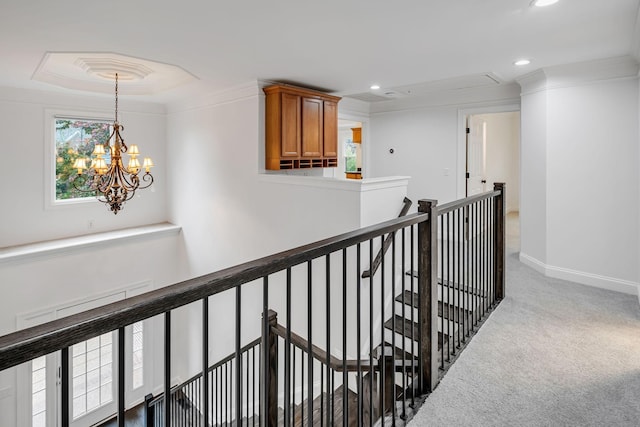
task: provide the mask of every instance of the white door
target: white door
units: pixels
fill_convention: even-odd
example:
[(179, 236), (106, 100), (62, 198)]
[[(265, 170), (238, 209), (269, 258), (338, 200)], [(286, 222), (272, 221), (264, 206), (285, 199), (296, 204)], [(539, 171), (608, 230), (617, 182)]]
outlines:
[(487, 191), (486, 184), (486, 122), (470, 114), (467, 119), (467, 139), (466, 162), (466, 195), (467, 197)]

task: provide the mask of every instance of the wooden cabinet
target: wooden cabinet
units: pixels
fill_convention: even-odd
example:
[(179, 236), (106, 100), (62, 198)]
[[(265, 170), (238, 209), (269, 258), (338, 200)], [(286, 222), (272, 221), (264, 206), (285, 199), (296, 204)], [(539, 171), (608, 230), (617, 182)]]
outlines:
[(352, 132), (352, 141), (355, 143), (361, 143), (362, 140), (361, 139), (362, 128), (351, 128)]
[(325, 167), (337, 167), (337, 105), (340, 98), (315, 91), (286, 85), (273, 85), (263, 89), (266, 95), (266, 116), (265, 121), (266, 133), (265, 168), (271, 170)]

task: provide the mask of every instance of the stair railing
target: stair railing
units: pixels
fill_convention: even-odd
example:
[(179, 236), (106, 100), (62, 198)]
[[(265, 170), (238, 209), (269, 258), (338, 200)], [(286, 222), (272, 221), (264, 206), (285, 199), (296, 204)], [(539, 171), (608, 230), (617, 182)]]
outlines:
[[(320, 419), (333, 425), (341, 418), (341, 424), (371, 425), (386, 414), (390, 423), (411, 417), (411, 409), (419, 407), (422, 397), (434, 389), (445, 369), (461, 350), (457, 343), (465, 343), (504, 294), (504, 186), (497, 184), (494, 191), (441, 206), (434, 201), (421, 200), (416, 213), (235, 266), (117, 302), (0, 337), (0, 371), (59, 350), (62, 357), (60, 423), (70, 425), (70, 346), (111, 331), (117, 331), (119, 342), (124, 343), (124, 327), (158, 315), (164, 318), (164, 396), (173, 396), (171, 348), (172, 310), (200, 300), (202, 312), (202, 362), (200, 391), (187, 399), (202, 413), (202, 425), (221, 424), (252, 419), (263, 425), (300, 425), (304, 415), (310, 425)], [(225, 335), (234, 343), (233, 368), (228, 368), (229, 393), (223, 418), (212, 419), (216, 402), (208, 357), (210, 332), (216, 336)], [(261, 324), (259, 390), (246, 382), (249, 374), (243, 359), (248, 344), (254, 339), (241, 332)], [(379, 262), (380, 272), (363, 284), (361, 264), (367, 261), (373, 266), (376, 242), (383, 248), (387, 238), (391, 242)], [(118, 368), (117, 417), (119, 426), (124, 426), (125, 397), (123, 361)], [(235, 326), (212, 324), (209, 317), (211, 304), (218, 310), (228, 310)], [(170, 403), (160, 411), (161, 425), (170, 427), (180, 409)], [(390, 316), (385, 310), (388, 295), (401, 304), (401, 311), (392, 303)], [(345, 392), (339, 409), (332, 402), (341, 386)], [(228, 298), (218, 297), (223, 293), (235, 295), (235, 308), (229, 307)], [(248, 401), (256, 390), (259, 397), (257, 407)], [(118, 360), (124, 361), (124, 345), (118, 345)], [(449, 325), (453, 319), (465, 324), (460, 328)], [(453, 254), (465, 250), (470, 255), (455, 258)], [(454, 241), (464, 242), (454, 251), (450, 245)], [(474, 297), (479, 307), (464, 304)], [(342, 373), (322, 367), (342, 367)], [(378, 325), (373, 320), (389, 319)], [(261, 313), (256, 313), (256, 305), (262, 306)], [(393, 380), (402, 376), (402, 385)], [(302, 346), (305, 354), (295, 353)], [(284, 343), (280, 353), (278, 342)], [(274, 312), (281, 318), (279, 325)], [(455, 225), (456, 233), (449, 231)]]
[[(384, 239), (384, 243), (378, 252), (370, 268), (362, 273), (362, 278), (367, 278), (373, 276), (376, 272), (381, 264), (382, 258), (385, 255), (391, 244), (391, 236), (390, 234)], [(409, 199), (406, 196), (403, 200), (403, 206), (398, 216), (399, 217), (405, 216), (408, 212), (413, 202)]]

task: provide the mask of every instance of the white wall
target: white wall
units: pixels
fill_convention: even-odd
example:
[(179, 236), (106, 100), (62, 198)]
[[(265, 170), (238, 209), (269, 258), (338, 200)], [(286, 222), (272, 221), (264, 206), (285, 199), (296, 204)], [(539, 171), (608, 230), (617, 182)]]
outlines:
[(638, 238), (638, 132), (636, 122), (638, 114), (637, 80), (625, 80), (548, 90), (547, 147), (548, 253), (547, 264), (581, 273), (597, 275), (623, 282), (637, 282)]
[(523, 94), (521, 106), (521, 183), (520, 222), (521, 254), (540, 260), (546, 260), (547, 254), (547, 138), (547, 95), (544, 91), (528, 94)]
[[(285, 176), (274, 174), (265, 175), (262, 155), (264, 142), (264, 96), (256, 83), (237, 88), (234, 93), (215, 95), (200, 101), (197, 106), (179, 105), (171, 107), (168, 117), (168, 154), (172, 161), (169, 168), (170, 221), (183, 227), (182, 254), (188, 276), (196, 276), (359, 228), (361, 224), (360, 207), (363, 202), (359, 192), (352, 188), (363, 184), (349, 180), (330, 180), (320, 177)], [(235, 292), (228, 292), (211, 300), (211, 315), (216, 346), (211, 348), (211, 361), (233, 352)], [(243, 343), (259, 336), (262, 290), (261, 281), (243, 292)], [(181, 337), (177, 347), (195, 349), (184, 371), (191, 372), (199, 368), (199, 330), (191, 328), (189, 333)], [(284, 318), (282, 274), (270, 278), (270, 305)], [(299, 301), (306, 296), (304, 268), (294, 270), (294, 297)], [(293, 308), (293, 318), (306, 319), (306, 303), (297, 302)], [(404, 194), (404, 190), (396, 193), (398, 200), (390, 202), (395, 208), (386, 219), (397, 216)], [(187, 317), (196, 321), (201, 309), (195, 305)], [(324, 324), (316, 323), (314, 333), (323, 334)], [(314, 306), (321, 306), (322, 296), (314, 296)], [(322, 272), (318, 271), (318, 281), (322, 284)], [(316, 289), (322, 294), (322, 285)]]
[(519, 210), (520, 192), (520, 112), (504, 112), (503, 113), (481, 114), (477, 115), (478, 119), (485, 121), (487, 125), (486, 129), (486, 170), (487, 190), (492, 189), (495, 182), (505, 182), (507, 186), (507, 212), (515, 212)]
[[(395, 175), (406, 175), (411, 177), (407, 196), (414, 202), (414, 209), (419, 198), (437, 199), (440, 204), (456, 199), (457, 121), (457, 109), (453, 107), (442, 107), (415, 110), (372, 114), (371, 121), (371, 137), (367, 148), (370, 153), (371, 163), (368, 168), (370, 176), (377, 177)], [(391, 148), (394, 152), (390, 153)]]
[[(0, 191), (5, 202), (0, 213), (0, 248), (42, 241), (161, 222), (166, 220), (166, 198), (165, 115), (163, 106), (121, 100), (121, 122), (125, 127), (123, 135), (127, 143), (137, 143), (144, 154), (152, 157), (157, 165), (153, 172), (155, 184), (127, 202), (123, 211), (116, 216), (103, 204), (96, 201), (61, 207), (48, 207), (45, 196), (46, 180), (52, 178), (45, 175), (45, 162), (54, 160), (48, 158), (48, 133), (54, 130), (46, 128), (48, 111), (69, 111), (85, 113), (84, 118), (93, 114), (113, 115), (113, 100), (109, 97), (85, 97), (0, 87), (0, 125), (4, 131), (0, 161)], [(0, 282), (3, 287), (3, 296), (0, 302), (0, 335), (14, 331), (17, 326), (16, 320), (19, 315), (54, 308), (71, 302), (107, 294), (141, 282), (149, 282), (153, 288), (176, 282), (177, 276), (176, 254), (177, 240), (174, 236), (135, 239), (117, 243), (106, 243), (77, 250), (72, 249), (47, 255), (0, 261)], [(4, 397), (0, 404), (0, 425), (16, 425), (16, 370), (12, 369), (0, 374), (0, 391)], [(115, 259), (126, 260), (122, 268), (110, 261)], [(89, 220), (94, 226), (89, 229)]]
[[(156, 181), (151, 188), (139, 191), (135, 198), (127, 203), (120, 214), (114, 215), (104, 204), (94, 201), (68, 206), (50, 208), (46, 205), (45, 180), (54, 179), (45, 175), (45, 162), (54, 160), (48, 158), (46, 144), (52, 129), (45, 129), (47, 111), (67, 111), (82, 112), (89, 116), (94, 112), (111, 116), (113, 112), (113, 100), (106, 97), (73, 96), (0, 87), (0, 125), (4, 131), (0, 161), (0, 191), (6, 204), (0, 215), (0, 248), (16, 245), (166, 221), (165, 126), (164, 106), (131, 102), (125, 99), (121, 100), (121, 123), (125, 126), (123, 136), (128, 144), (137, 143), (145, 156), (151, 156), (157, 166), (152, 171)], [(92, 228), (88, 227), (92, 220)]]
[[(432, 94), (421, 101), (409, 98), (402, 100), (372, 104), (370, 144), (366, 147), (370, 156), (370, 164), (367, 168), (373, 176), (403, 175), (410, 176), (409, 196), (417, 205), (417, 200), (425, 198), (438, 200), (440, 205), (464, 196), (465, 165), (464, 142), (464, 115), (482, 112), (505, 111), (506, 107), (517, 109), (519, 102), (519, 87), (511, 85), (503, 85), (498, 87), (469, 90), (463, 90)], [(388, 151), (394, 149), (393, 155)]]
[(546, 69), (523, 79), (522, 124), (521, 260), (550, 276), (629, 293), (636, 293), (638, 281), (638, 223), (640, 219), (638, 191), (638, 94), (637, 63), (616, 58), (612, 60)]

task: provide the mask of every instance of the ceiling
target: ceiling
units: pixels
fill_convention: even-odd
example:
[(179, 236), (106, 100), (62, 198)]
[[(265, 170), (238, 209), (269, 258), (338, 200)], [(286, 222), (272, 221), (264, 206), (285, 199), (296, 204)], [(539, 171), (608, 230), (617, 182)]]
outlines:
[[(443, 87), (445, 79), (488, 78), (502, 84), (542, 67), (624, 55), (638, 56), (640, 40), (638, 13), (640, 0), (564, 0), (544, 8), (532, 7), (529, 0), (406, 0), (399, 2), (376, 0), (237, 0), (233, 1), (193, 0), (170, 1), (150, 0), (96, 2), (83, 0), (42, 1), (2, 0), (0, 19), (0, 86), (66, 91), (70, 90), (37, 80), (33, 76), (47, 52), (111, 52), (177, 66), (196, 77), (183, 85), (140, 97), (145, 100), (167, 102), (205, 92), (215, 92), (256, 79), (284, 81), (346, 95), (368, 93), (370, 84), (377, 83), (382, 89)], [(523, 57), (531, 59), (531, 65), (517, 68), (512, 62)], [(126, 96), (126, 86), (123, 82), (120, 93)]]

